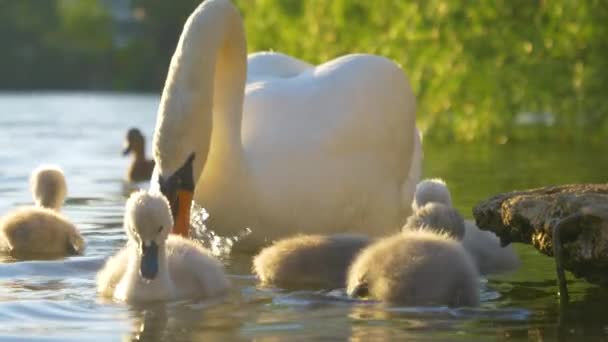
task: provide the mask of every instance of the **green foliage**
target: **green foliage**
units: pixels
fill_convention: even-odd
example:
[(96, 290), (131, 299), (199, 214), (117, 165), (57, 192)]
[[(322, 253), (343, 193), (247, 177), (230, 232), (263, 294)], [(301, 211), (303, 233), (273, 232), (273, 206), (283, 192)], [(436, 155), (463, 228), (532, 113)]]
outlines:
[(97, 0), (72, 0), (50, 1), (26, 0), (0, 0), (0, 40), (3, 45), (3, 52), (0, 56), (0, 87), (12, 89), (46, 88), (50, 89), (81, 88), (95, 88), (103, 85), (109, 69), (111, 30), (109, 18)]
[[(412, 84), (418, 100), (418, 123), (433, 140), (462, 141), (488, 140), (500, 143), (524, 139), (550, 139), (573, 140), (593, 138), (599, 141), (608, 131), (608, 102), (604, 98), (604, 82), (608, 74), (608, 2), (604, 0), (504, 0), (488, 1), (408, 0), (235, 0), (244, 17), (250, 51), (269, 50), (280, 51), (313, 63), (320, 63), (341, 55), (355, 52), (379, 54), (394, 60), (402, 66)], [(0, 58), (0, 88), (107, 88), (125, 90), (160, 90), (162, 86), (168, 65), (184, 21), (200, 0), (131, 0), (133, 20), (127, 24), (118, 22), (109, 14), (108, 5), (113, 0), (0, 0), (0, 39), (6, 48)], [(551, 125), (517, 123), (521, 112), (552, 113)], [(124, 45), (116, 43), (118, 35), (126, 37)]]
[[(548, 137), (568, 140), (588, 137), (590, 130), (599, 138), (608, 132), (608, 102), (604, 98), (603, 84), (608, 74), (608, 2), (601, 0), (576, 1), (510, 0), (484, 1), (411, 0), (406, 1), (370, 0), (238, 0), (238, 4), (244, 13), (250, 51), (275, 49), (315, 63), (320, 63), (345, 53), (362, 52), (384, 55), (398, 62), (408, 75), (417, 96), (419, 123), (429, 136), (437, 139), (469, 141), (483, 139), (502, 143), (509, 140)], [(556, 116), (551, 129), (526, 129), (514, 123), (519, 112), (550, 112)]]

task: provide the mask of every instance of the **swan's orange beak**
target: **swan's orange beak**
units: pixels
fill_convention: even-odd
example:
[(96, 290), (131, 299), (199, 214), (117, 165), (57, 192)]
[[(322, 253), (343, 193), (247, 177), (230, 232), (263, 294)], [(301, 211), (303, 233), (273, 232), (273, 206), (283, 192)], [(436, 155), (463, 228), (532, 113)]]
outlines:
[(179, 190), (177, 193), (177, 201), (176, 205), (177, 209), (177, 212), (175, 216), (173, 232), (175, 234), (181, 235), (185, 237), (189, 237), (190, 217), (190, 209), (192, 204), (192, 200), (193, 196), (192, 191), (186, 190)]
[(190, 217), (190, 211), (192, 204), (195, 182), (193, 176), (193, 168), (194, 154), (192, 153), (183, 166), (170, 176), (165, 178), (158, 173), (158, 183), (161, 193), (168, 199), (174, 219), (174, 225), (172, 233), (181, 235), (185, 237), (189, 237)]

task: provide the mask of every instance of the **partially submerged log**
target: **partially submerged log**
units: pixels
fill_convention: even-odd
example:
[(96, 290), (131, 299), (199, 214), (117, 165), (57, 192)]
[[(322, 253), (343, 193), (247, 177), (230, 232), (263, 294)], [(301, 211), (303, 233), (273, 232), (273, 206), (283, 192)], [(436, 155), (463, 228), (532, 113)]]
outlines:
[(559, 234), (555, 234), (559, 242), (557, 250), (561, 252), (558, 264), (558, 275), (561, 266), (571, 272), (577, 277), (581, 277), (594, 284), (608, 286), (608, 184), (582, 184), (550, 187), (500, 194), (478, 204), (472, 211), (477, 224), (482, 229), (491, 231), (499, 236), (503, 245), (513, 242), (520, 242), (531, 244), (541, 252), (549, 256), (554, 256), (554, 231), (557, 227)]

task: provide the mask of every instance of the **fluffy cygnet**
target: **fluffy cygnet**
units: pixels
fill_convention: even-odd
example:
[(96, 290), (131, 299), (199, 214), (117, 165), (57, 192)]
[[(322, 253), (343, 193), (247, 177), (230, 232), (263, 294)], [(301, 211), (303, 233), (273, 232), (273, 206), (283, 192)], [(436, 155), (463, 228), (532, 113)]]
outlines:
[(370, 239), (364, 235), (354, 234), (337, 234), (328, 236), (320, 235), (300, 235), (280, 240), (262, 250), (253, 260), (253, 271), (258, 277), (263, 286), (274, 286), (282, 288), (333, 289), (344, 287), (347, 270), (355, 255), (362, 249), (370, 243)]
[[(460, 236), (461, 241), (464, 247), (472, 256), (481, 274), (485, 274), (512, 271), (516, 269), (519, 265), (519, 259), (512, 246), (501, 247), (499, 238), (494, 234), (490, 232), (481, 230), (471, 221), (464, 222), (464, 234)], [(440, 179), (431, 179), (420, 182), (416, 188), (415, 199), (412, 207), (419, 207), (419, 215), (423, 215), (429, 203), (439, 203), (452, 207), (451, 195), (445, 182)], [(440, 213), (438, 210), (433, 210), (437, 217)], [(448, 221), (449, 219), (445, 214), (443, 220)], [(413, 218), (417, 216), (415, 211)], [(454, 223), (453, 227), (457, 227)]]
[(428, 203), (434, 202), (441, 203), (447, 206), (452, 207), (451, 195), (445, 182), (441, 179), (425, 179), (417, 184), (412, 205), (413, 213)]
[(55, 166), (43, 166), (34, 170), (30, 178), (30, 186), (33, 198), (37, 206), (52, 209), (59, 211), (62, 207), (67, 194), (67, 187), (64, 175), (61, 169)]
[(465, 232), (465, 223), (464, 219), (456, 209), (443, 204), (435, 202), (431, 202), (426, 204), (418, 209), (414, 214), (409, 217), (403, 229), (421, 229), (419, 228), (434, 230), (439, 232), (443, 232), (459, 240), (463, 239)]
[(124, 155), (131, 154), (133, 157), (129, 166), (127, 174), (127, 179), (132, 182), (145, 181), (150, 180), (155, 164), (153, 160), (147, 159), (145, 155), (145, 139), (142, 133), (136, 128), (131, 128), (127, 134), (125, 142), (125, 148), (123, 152)]
[(19, 208), (7, 214), (0, 219), (0, 251), (7, 252), (15, 256), (24, 257), (36, 255), (58, 256), (82, 253), (85, 247), (85, 243), (77, 228), (59, 213), (67, 193), (67, 188), (63, 172), (56, 166), (43, 166), (33, 171), (30, 180), (31, 189), (36, 206)]
[(464, 247), (471, 255), (477, 264), (479, 271), (482, 275), (494, 273), (499, 273), (513, 271), (519, 267), (520, 262), (517, 254), (511, 246), (502, 247), (499, 238), (492, 232), (480, 230), (473, 221), (465, 221), (465, 232), (464, 237), (461, 241)]
[(127, 245), (114, 256), (109, 259), (97, 275), (98, 292), (103, 296), (127, 302), (144, 302), (148, 301), (214, 297), (226, 293), (230, 285), (221, 263), (206, 250), (195, 242), (176, 235), (169, 235), (173, 226), (173, 222), (168, 201), (162, 195), (140, 191), (131, 195), (127, 202), (124, 223), (124, 228), (129, 239)]
[(441, 305), (456, 306), (477, 306), (479, 302), (479, 287), (478, 272), (472, 259), (459, 242), (446, 234), (424, 229), (419, 230), (407, 230), (399, 234), (379, 240), (366, 248), (356, 257), (349, 270), (347, 281), (347, 293), (354, 297), (366, 297), (392, 304), (412, 306)]

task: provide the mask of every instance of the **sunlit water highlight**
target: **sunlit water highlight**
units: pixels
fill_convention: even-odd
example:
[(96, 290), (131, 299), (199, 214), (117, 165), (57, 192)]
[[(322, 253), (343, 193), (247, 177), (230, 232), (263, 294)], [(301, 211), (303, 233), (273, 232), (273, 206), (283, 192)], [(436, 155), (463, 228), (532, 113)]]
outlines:
[[(96, 296), (94, 277), (106, 258), (126, 243), (122, 222), (125, 199), (132, 187), (122, 181), (128, 161), (121, 156), (122, 139), (128, 127), (139, 127), (149, 139), (153, 129), (158, 97), (142, 95), (90, 94), (43, 94), (0, 94), (0, 214), (32, 201), (27, 187), (30, 170), (42, 163), (54, 163), (63, 166), (68, 180), (69, 196), (64, 212), (81, 230), (88, 244), (85, 255), (57, 260), (14, 260), (7, 256), (0, 257), (0, 339), (11, 340), (77, 341), (104, 340), (188, 341), (193, 340), (285, 340), (314, 339), (366, 341), (409, 339), (416, 340), (497, 340), (608, 339), (608, 295), (600, 289), (569, 277), (574, 304), (561, 311), (557, 299), (553, 261), (526, 246), (516, 246), (524, 265), (516, 273), (482, 279), (482, 305), (478, 309), (437, 307), (425, 308), (391, 307), (346, 298), (343, 290), (291, 292), (277, 289), (256, 288), (256, 279), (250, 273), (251, 255), (226, 256), (230, 244), (247, 234), (247, 229), (236, 237), (220, 238), (214, 234), (211, 227), (204, 227), (204, 214), (193, 217), (196, 235), (206, 239), (205, 244), (223, 257), (234, 286), (228, 297), (209, 301), (189, 301), (141, 306), (131, 306), (100, 299)], [(577, 182), (605, 182), (608, 159), (601, 146), (577, 145), (562, 146), (534, 144), (513, 146), (475, 145), (425, 145), (425, 175), (446, 178), (453, 191), (453, 197), (461, 212), (470, 217), (470, 208), (479, 201), (497, 192), (554, 184)]]

